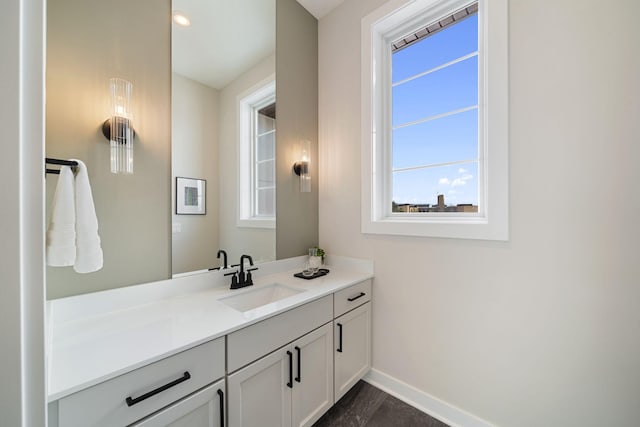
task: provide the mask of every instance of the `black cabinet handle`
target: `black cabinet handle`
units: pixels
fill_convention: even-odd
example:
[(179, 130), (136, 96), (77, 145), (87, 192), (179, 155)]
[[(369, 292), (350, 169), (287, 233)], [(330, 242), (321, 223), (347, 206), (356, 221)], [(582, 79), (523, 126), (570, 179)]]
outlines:
[(293, 388), (292, 377), (293, 379), (293, 354), (289, 351), (286, 352), (289, 358), (289, 381), (286, 385), (290, 388)]
[(351, 302), (352, 302), (366, 295), (366, 293), (362, 292), (358, 295), (353, 297), (348, 298), (348, 301)]
[(225, 426), (224, 417), (224, 392), (220, 389), (218, 389), (217, 392), (220, 398), (220, 426), (223, 427)]
[(339, 331), (339, 345), (337, 351), (338, 352), (342, 352), (342, 327), (343, 325), (339, 323), (337, 323), (337, 324)]
[(190, 372), (185, 371), (182, 377), (168, 383), (162, 386), (148, 392), (136, 398), (128, 397), (125, 400), (127, 405), (130, 407), (147, 399), (170, 388), (179, 384), (191, 378)]
[(301, 349), (297, 346), (295, 346), (295, 349), (297, 353), (297, 361), (298, 359), (297, 368), (297, 376), (294, 380), (300, 383), (301, 381)]

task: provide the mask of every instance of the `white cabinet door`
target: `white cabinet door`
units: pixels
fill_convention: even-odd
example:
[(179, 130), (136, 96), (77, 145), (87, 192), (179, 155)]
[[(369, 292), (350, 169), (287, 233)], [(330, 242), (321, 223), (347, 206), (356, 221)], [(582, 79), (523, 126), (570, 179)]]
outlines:
[(135, 427), (224, 427), (225, 389), (225, 384), (223, 379), (183, 399), (153, 415), (133, 425)]
[(293, 384), (293, 354), (289, 345), (272, 353), (236, 372), (228, 377), (228, 405), (229, 409), (228, 426), (233, 427), (239, 426), (248, 427), (283, 426), (291, 426), (291, 395)]
[(294, 376), (292, 400), (292, 425), (297, 427), (310, 426), (326, 412), (333, 404), (333, 325), (329, 323), (300, 338), (292, 344), (294, 359)]
[(310, 426), (326, 412), (333, 404), (333, 324), (329, 323), (238, 371), (228, 377), (229, 401), (229, 427), (263, 427), (267, 426), (290, 427)]
[(334, 397), (336, 402), (359, 380), (367, 373), (371, 365), (371, 346), (370, 342), (371, 330), (370, 301), (361, 306), (339, 317), (334, 320), (335, 356), (335, 392)]

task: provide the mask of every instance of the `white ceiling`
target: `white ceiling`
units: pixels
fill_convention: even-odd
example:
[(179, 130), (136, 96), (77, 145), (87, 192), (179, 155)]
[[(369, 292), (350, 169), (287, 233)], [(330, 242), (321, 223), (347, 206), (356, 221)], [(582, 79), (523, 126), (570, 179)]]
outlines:
[(262, 60), (275, 52), (275, 0), (172, 0), (172, 11), (182, 11), (191, 19), (191, 26), (184, 28), (173, 23), (172, 32), (172, 65), (173, 71), (214, 88), (220, 89)]
[[(172, 23), (172, 69), (177, 73), (214, 88), (220, 89), (267, 57), (275, 52), (275, 0), (172, 0), (172, 10), (184, 12), (191, 21), (191, 26), (185, 28)], [(296, 0), (319, 20), (345, 0)]]
[(318, 19), (322, 18), (332, 10), (341, 4), (345, 0), (297, 0), (301, 5), (315, 17)]

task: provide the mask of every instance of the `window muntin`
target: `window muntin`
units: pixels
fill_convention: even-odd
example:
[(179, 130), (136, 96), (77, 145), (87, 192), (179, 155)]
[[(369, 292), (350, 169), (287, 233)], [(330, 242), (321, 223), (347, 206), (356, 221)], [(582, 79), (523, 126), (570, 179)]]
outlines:
[[(479, 88), (478, 83), (478, 16), (474, 13), (459, 22), (455, 22), (434, 34), (418, 40), (399, 50), (389, 49), (392, 79), (391, 90), (391, 181), (390, 214), (429, 215), (433, 213), (463, 213), (467, 215), (477, 215), (480, 195), (478, 175), (482, 166), (479, 161), (481, 145), (478, 129)], [(433, 22), (422, 22), (418, 28), (430, 25)]]
[[(402, 127), (394, 130), (392, 135), (393, 141), (392, 153), (394, 170), (401, 168), (407, 168), (417, 164), (434, 164), (452, 162), (462, 159), (477, 159), (478, 155), (477, 138), (478, 133), (477, 110), (473, 109), (468, 111), (434, 120), (421, 123), (412, 126)], [(448, 139), (446, 146), (440, 142)], [(411, 153), (410, 157), (404, 153)]]

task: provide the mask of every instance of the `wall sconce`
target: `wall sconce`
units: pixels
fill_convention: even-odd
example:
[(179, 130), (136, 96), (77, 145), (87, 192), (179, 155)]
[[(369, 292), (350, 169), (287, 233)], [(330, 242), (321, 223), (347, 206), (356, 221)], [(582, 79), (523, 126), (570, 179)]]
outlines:
[(132, 145), (135, 134), (132, 122), (132, 95), (133, 87), (132, 83), (126, 80), (118, 78), (112, 78), (109, 85), (110, 89), (111, 103), (111, 117), (104, 122), (102, 126), (102, 131), (105, 137), (110, 140), (110, 160), (112, 173), (133, 174), (133, 147)]
[(300, 142), (300, 161), (295, 163), (294, 164), (293, 169), (296, 175), (300, 176), (300, 192), (311, 192), (311, 179), (309, 174), (310, 152), (310, 140), (304, 140)]

